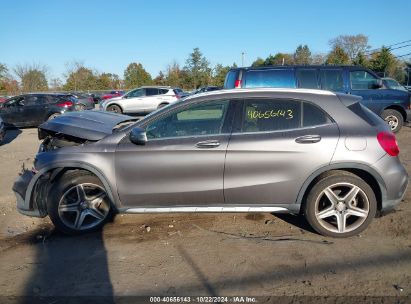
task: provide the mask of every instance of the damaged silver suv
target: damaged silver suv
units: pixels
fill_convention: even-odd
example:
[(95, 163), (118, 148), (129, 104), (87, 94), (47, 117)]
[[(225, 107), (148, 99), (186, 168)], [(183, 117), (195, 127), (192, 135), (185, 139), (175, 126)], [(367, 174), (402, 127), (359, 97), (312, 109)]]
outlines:
[(32, 170), (25, 170), (12, 187), (17, 197), (17, 208), (23, 214), (40, 217), (49, 216), (58, 229), (69, 234), (79, 234), (100, 228), (112, 213), (207, 212), (286, 212), (304, 215), (315, 230), (321, 234), (334, 237), (345, 237), (357, 234), (365, 229), (379, 211), (392, 209), (402, 200), (408, 183), (408, 176), (398, 157), (399, 150), (394, 135), (384, 121), (361, 105), (359, 97), (307, 89), (238, 89), (199, 94), (165, 107), (136, 122), (132, 117), (112, 113), (93, 111), (66, 114), (39, 126), (39, 137), (43, 140)]

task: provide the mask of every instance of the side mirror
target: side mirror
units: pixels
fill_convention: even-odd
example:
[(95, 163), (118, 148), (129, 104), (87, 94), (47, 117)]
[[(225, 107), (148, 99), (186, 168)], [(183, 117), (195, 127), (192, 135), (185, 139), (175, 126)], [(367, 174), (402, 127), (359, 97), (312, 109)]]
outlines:
[(137, 145), (145, 145), (147, 141), (147, 138), (145, 130), (139, 127), (134, 127), (136, 128), (133, 128), (129, 136), (131, 142)]
[(383, 87), (383, 83), (382, 79), (377, 79), (376, 81), (372, 83), (372, 89), (378, 89)]

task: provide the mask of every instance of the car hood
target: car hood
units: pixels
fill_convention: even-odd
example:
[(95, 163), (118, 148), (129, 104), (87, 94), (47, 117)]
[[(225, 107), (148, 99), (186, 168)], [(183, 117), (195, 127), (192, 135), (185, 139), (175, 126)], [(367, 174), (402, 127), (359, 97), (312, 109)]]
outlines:
[(109, 112), (97, 111), (82, 111), (78, 112), (68, 112), (44, 123), (39, 126), (39, 129), (43, 131), (50, 131), (53, 133), (58, 133), (67, 135), (87, 140), (96, 141), (101, 139), (108, 135), (112, 134), (115, 127), (121, 123), (129, 121), (138, 120), (134, 117)]

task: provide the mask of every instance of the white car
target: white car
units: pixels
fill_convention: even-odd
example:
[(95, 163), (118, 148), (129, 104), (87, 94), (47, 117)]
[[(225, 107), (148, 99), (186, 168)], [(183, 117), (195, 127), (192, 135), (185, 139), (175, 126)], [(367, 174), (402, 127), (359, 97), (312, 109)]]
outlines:
[(110, 111), (118, 113), (131, 114), (147, 114), (160, 108), (176, 101), (180, 98), (178, 93), (172, 87), (158, 86), (145, 86), (147, 87), (142, 87), (132, 90), (120, 97), (111, 98), (100, 103), (100, 110)]

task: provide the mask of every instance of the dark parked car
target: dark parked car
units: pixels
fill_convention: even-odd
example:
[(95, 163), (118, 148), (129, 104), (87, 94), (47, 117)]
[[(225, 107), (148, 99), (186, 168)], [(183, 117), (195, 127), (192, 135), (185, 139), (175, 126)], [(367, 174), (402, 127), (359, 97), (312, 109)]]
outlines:
[(4, 123), (1, 117), (0, 118), (0, 145), (1, 145), (5, 136), (6, 132), (5, 124)]
[(65, 233), (76, 234), (100, 228), (112, 212), (134, 213), (183, 212), (279, 212), (302, 213), (315, 230), (322, 234), (337, 237), (351, 236), (365, 229), (378, 211), (391, 209), (401, 202), (407, 188), (408, 176), (398, 157), (399, 150), (394, 135), (384, 121), (360, 104), (360, 97), (315, 90), (287, 89), (255, 89), (251, 90), (228, 90), (191, 96), (157, 111), (134, 123), (132, 117), (108, 112), (92, 111), (67, 114), (40, 125), (39, 138), (44, 140), (36, 157), (33, 169), (25, 171), (15, 182), (13, 189), (17, 198), (17, 208), (23, 214), (41, 217), (49, 216), (56, 227)]
[(90, 110), (94, 109), (95, 105), (94, 98), (89, 95), (85, 93), (73, 92), (69, 92), (71, 93), (61, 93), (60, 95), (64, 96), (65, 98), (69, 98), (74, 102), (76, 110), (80, 111), (83, 110)]
[(221, 88), (223, 87), (213, 86), (205, 86), (207, 87), (203, 87), (196, 90), (193, 94), (197, 94), (207, 92), (219, 90), (223, 89)]
[(408, 92), (392, 89), (384, 85), (382, 79), (370, 70), (357, 66), (271, 66), (267, 67), (262, 67), (236, 68), (229, 71), (226, 77), (224, 88), (247, 88), (266, 87), (319, 89), (356, 95), (363, 97), (361, 103), (385, 120), (390, 125), (392, 132), (398, 132), (403, 125), (404, 121), (411, 121), (411, 111), (410, 96)]
[(11, 125), (17, 127), (30, 127), (37, 126), (46, 121), (66, 112), (75, 110), (75, 103), (71, 100), (62, 95), (52, 94), (27, 94), (13, 97), (0, 104), (0, 116), (6, 125)]
[(174, 88), (173, 90), (177, 98), (180, 99), (186, 97), (190, 95), (189, 93), (184, 91), (180, 88)]

